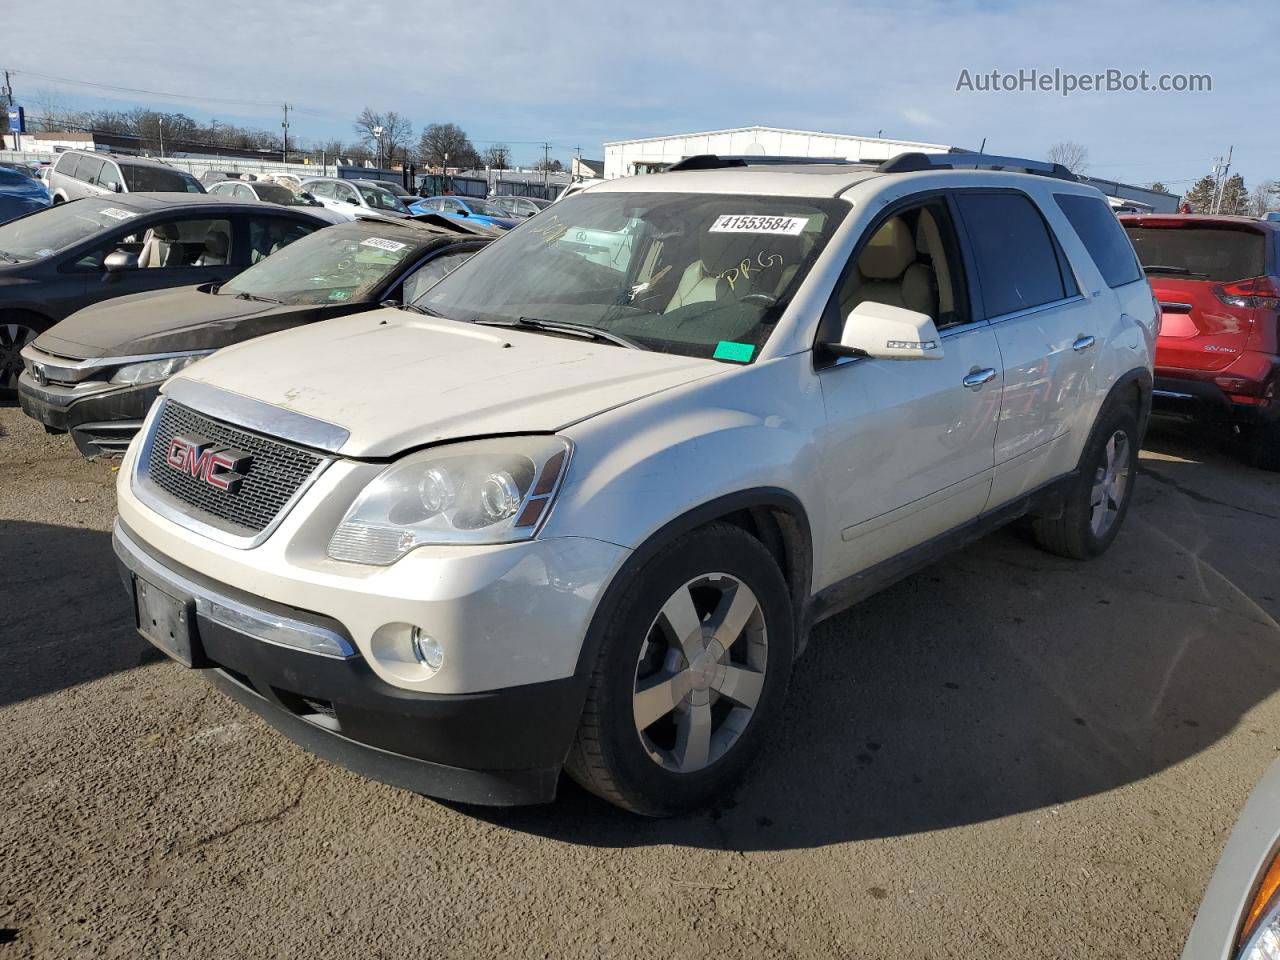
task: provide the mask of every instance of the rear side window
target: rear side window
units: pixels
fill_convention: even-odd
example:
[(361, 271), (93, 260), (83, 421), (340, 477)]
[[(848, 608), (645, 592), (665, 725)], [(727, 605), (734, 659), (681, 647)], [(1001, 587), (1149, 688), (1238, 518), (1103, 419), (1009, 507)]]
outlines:
[(204, 189), (193, 177), (181, 171), (126, 163), (121, 163), (121, 169), (130, 192), (181, 192), (204, 193)]
[(1115, 288), (1139, 280), (1142, 274), (1132, 248), (1121, 226), (1107, 204), (1100, 198), (1084, 196), (1056, 194), (1055, 199), (1085, 246), (1108, 286)]
[(1153, 277), (1165, 276), (1216, 282), (1228, 282), (1260, 276), (1267, 273), (1265, 262), (1265, 238), (1262, 232), (1203, 223), (1173, 220), (1170, 226), (1142, 226), (1141, 221), (1123, 225), (1146, 273)]
[(75, 154), (64, 154), (58, 161), (54, 169), (59, 174), (71, 177), (75, 177), (79, 159), (79, 155)]
[[(1019, 193), (956, 193), (980, 279), (987, 317), (997, 317), (1064, 299), (1067, 295), (1059, 252), (1042, 216), (1029, 198)], [(1074, 280), (1070, 290), (1075, 293)]]

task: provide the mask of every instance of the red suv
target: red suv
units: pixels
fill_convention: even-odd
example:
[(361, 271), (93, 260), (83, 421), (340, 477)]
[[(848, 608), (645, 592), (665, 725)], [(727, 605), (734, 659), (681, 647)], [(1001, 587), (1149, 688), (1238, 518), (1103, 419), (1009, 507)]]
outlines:
[(1280, 408), (1276, 396), (1280, 359), (1277, 329), (1280, 318), (1280, 223), (1240, 216), (1174, 215), (1129, 215), (1120, 218), (1139, 256), (1161, 308), (1162, 322), (1156, 350), (1154, 402), (1159, 406), (1198, 414), (1238, 428), (1252, 464), (1280, 471)]

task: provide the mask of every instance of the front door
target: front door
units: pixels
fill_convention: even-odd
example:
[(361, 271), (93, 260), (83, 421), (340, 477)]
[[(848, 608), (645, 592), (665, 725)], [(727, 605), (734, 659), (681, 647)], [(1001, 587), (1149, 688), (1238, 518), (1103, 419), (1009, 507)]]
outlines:
[(995, 335), (989, 325), (972, 315), (957, 238), (948, 206), (940, 197), (916, 207), (900, 210), (877, 227), (855, 254), (837, 293), (839, 316), (847, 316), (860, 302), (875, 301), (931, 314), (940, 331), (942, 359), (898, 361), (868, 358), (844, 360), (819, 373), (827, 421), (821, 441), (829, 504), (832, 569), (820, 572), (820, 586), (836, 582), (974, 519), (989, 498), (1003, 375)]

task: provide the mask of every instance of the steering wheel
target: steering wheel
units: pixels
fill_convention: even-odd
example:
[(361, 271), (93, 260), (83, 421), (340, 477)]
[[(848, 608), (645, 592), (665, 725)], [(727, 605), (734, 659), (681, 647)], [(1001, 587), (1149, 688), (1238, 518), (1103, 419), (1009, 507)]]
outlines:
[(776, 296), (760, 292), (755, 292), (742, 297), (740, 301), (744, 303), (753, 302), (766, 307), (770, 307), (777, 303), (778, 299)]

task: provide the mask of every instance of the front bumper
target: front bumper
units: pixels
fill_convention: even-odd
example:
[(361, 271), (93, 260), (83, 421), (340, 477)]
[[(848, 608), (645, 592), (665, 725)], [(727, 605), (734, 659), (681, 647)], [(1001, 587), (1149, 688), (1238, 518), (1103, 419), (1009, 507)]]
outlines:
[[(554, 799), (559, 772), (575, 731), (585, 689), (585, 672), (555, 680), (469, 694), (436, 694), (403, 689), (383, 681), (356, 648), (344, 626), (334, 618), (268, 601), (207, 577), (148, 550), (118, 519), (112, 538), (124, 583), (132, 597), (138, 576), (184, 604), (192, 627), (192, 663), (222, 690), (314, 754), (370, 777), (421, 793), (462, 802), (497, 805), (545, 802)], [(317, 636), (336, 638), (343, 646), (339, 655), (319, 655), (301, 648)], [(254, 629), (254, 621), (273, 624), (276, 637), (294, 646), (265, 641), (244, 631)], [(240, 629), (229, 625), (216, 612), (219, 608), (237, 610)]]
[(55, 431), (70, 432), (79, 452), (89, 458), (104, 455), (121, 455), (137, 432), (160, 391), (161, 382), (131, 386), (100, 385), (93, 381), (77, 387), (39, 386), (25, 370), (18, 380), (18, 402), (26, 415)]

